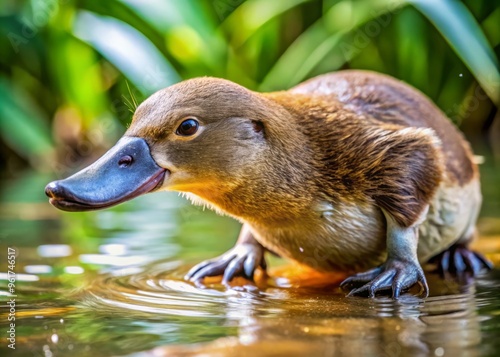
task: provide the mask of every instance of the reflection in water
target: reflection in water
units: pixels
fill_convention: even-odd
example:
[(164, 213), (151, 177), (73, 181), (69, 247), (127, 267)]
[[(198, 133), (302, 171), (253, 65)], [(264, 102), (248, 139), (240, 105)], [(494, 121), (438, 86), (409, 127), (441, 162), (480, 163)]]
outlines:
[[(220, 326), (237, 327), (232, 337), (223, 337), (210, 342), (194, 345), (158, 347), (148, 353), (155, 356), (188, 355), (199, 353), (211, 353), (219, 356), (250, 355), (299, 355), (396, 356), (416, 354), (441, 356), (455, 354), (461, 355), (465, 348), (476, 348), (481, 341), (480, 323), (474, 286), (461, 286), (430, 276), (431, 290), (436, 294), (424, 300), (408, 295), (397, 301), (387, 298), (368, 299), (360, 298), (345, 299), (344, 294), (334, 287), (312, 288), (307, 289), (274, 287), (275, 280), (257, 282), (259, 289), (252, 285), (246, 285), (243, 279), (230, 290), (217, 283), (210, 284), (204, 289), (198, 288), (182, 280), (182, 276), (189, 269), (178, 261), (170, 261), (153, 265), (143, 271), (130, 274), (107, 274), (94, 281), (85, 291), (81, 299), (88, 306), (94, 309), (122, 312), (127, 309), (144, 314), (163, 315), (167, 321), (176, 315), (198, 319), (201, 326), (211, 320)], [(199, 334), (191, 332), (192, 341), (203, 341), (207, 330), (200, 327)], [(468, 355), (475, 355), (470, 349)]]
[[(29, 203), (10, 203), (0, 206), (0, 254), (13, 244), (17, 249), (16, 351), (8, 350), (5, 344), (0, 344), (0, 356), (123, 356), (185, 356), (200, 355), (233, 356), (407, 356), (460, 356), (495, 355), (500, 348), (500, 297), (500, 271), (496, 270), (475, 281), (456, 283), (428, 274), (432, 296), (424, 300), (408, 295), (397, 301), (382, 297), (376, 299), (346, 298), (334, 283), (344, 278), (343, 274), (319, 275), (295, 266), (284, 266), (282, 261), (270, 258), (271, 277), (259, 275), (256, 286), (240, 278), (230, 290), (223, 288), (217, 279), (209, 280), (203, 290), (181, 279), (193, 264), (219, 254), (232, 246), (239, 227), (233, 220), (189, 206), (176, 195), (159, 193), (146, 196), (106, 211), (77, 214), (60, 213), (47, 204)], [(500, 255), (500, 221), (492, 215), (481, 220), (480, 229), (484, 237), (478, 247), (498, 264)], [(0, 268), (0, 301), (8, 301), (6, 267)], [(0, 314), (0, 331), (9, 326), (4, 310)], [(37, 185), (23, 182), (21, 187), (33, 187)], [(39, 187), (49, 180), (44, 178)]]
[(51, 258), (62, 257), (66, 257), (71, 255), (72, 254), (72, 250), (70, 246), (65, 244), (49, 244), (47, 245), (39, 245), (37, 249), (38, 255), (41, 257)]

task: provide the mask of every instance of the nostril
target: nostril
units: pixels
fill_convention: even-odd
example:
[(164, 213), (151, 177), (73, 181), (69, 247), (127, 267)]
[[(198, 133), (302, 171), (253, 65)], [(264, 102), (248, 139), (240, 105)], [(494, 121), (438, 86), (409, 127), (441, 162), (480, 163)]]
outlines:
[(133, 162), (133, 158), (129, 155), (124, 155), (123, 158), (122, 156), (118, 162), (118, 165), (121, 167), (128, 167)]

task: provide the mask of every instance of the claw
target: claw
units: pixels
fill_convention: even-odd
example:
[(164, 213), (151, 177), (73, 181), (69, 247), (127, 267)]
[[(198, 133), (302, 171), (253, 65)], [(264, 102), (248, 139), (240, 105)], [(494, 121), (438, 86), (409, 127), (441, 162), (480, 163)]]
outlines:
[(395, 274), (393, 278), (391, 283), (392, 297), (394, 299), (398, 299), (401, 293), (402, 288), (403, 290), (403, 285), (400, 272), (395, 272)]
[(244, 262), (243, 268), (245, 276), (250, 279), (253, 280), (254, 273), (256, 268), (257, 261), (255, 258), (255, 256), (251, 255), (253, 256), (249, 256)]
[[(368, 294), (372, 299), (378, 292), (386, 290), (392, 290), (392, 297), (397, 300), (404, 289), (410, 288), (414, 284), (418, 283), (423, 287), (426, 297), (428, 294), (428, 288), (425, 277), (421, 268), (418, 263), (408, 262), (404, 262), (396, 260), (389, 260), (384, 264), (377, 268), (364, 273), (358, 274), (345, 280), (340, 286), (345, 286), (353, 282), (357, 283), (361, 282), (366, 283), (359, 288), (352, 290), (347, 296), (349, 297), (364, 294)], [(379, 274), (372, 278), (376, 271)]]
[(453, 261), (455, 268), (456, 272), (459, 273), (464, 272), (467, 268), (467, 267), (461, 254), (459, 251), (455, 251), (453, 255)]
[(382, 272), (382, 267), (378, 267), (373, 269), (366, 272), (356, 274), (352, 276), (347, 278), (343, 281), (341, 282), (340, 286), (342, 289), (346, 288), (351, 285), (357, 285), (364, 284), (369, 281), (374, 279), (376, 277)]
[(188, 280), (192, 281), (201, 280), (205, 277), (221, 275), (224, 271), (224, 267), (226, 266), (226, 261), (222, 260), (223, 261), (211, 262), (207, 265), (201, 269), (200, 269)]
[(399, 299), (401, 293), (402, 287), (401, 283), (394, 281), (392, 287), (392, 298), (395, 299)]
[(239, 258), (241, 259), (235, 259), (230, 262), (225, 269), (223, 278), (222, 283), (226, 285), (226, 284), (234, 278), (237, 274), (237, 273), (242, 271), (244, 263), (244, 257), (243, 259)]
[(364, 290), (361, 290), (365, 287), (361, 287), (361, 288), (354, 289), (350, 291), (347, 295), (347, 297), (352, 297), (357, 295), (361, 293)]
[(212, 262), (208, 260), (196, 265), (188, 271), (188, 272), (184, 277), (185, 280), (190, 280), (193, 275), (198, 271), (205, 267), (211, 263)]
[(462, 252), (462, 258), (465, 265), (467, 267), (472, 271), (473, 275), (477, 275), (481, 269), (480, 263), (479, 260), (475, 259), (475, 258), (474, 254), (470, 251), (466, 250)]
[(205, 289), (206, 287), (203, 283), (203, 281), (201, 280), (196, 280), (192, 282), (197, 288), (201, 289)]
[(427, 298), (429, 295), (429, 287), (425, 278), (422, 273), (422, 277), (420, 277), (419, 283), (422, 289), (421, 290), (419, 293), (420, 296), (424, 298)]
[(441, 262), (441, 267), (442, 271), (447, 271), (449, 270), (450, 262), (450, 251), (445, 251), (443, 254), (443, 256)]
[(369, 285), (368, 288), (369, 294), (367, 295), (371, 298), (374, 298), (375, 296), (375, 292), (376, 294), (377, 289), (375, 285)]
[(265, 270), (266, 264), (264, 257), (264, 248), (257, 244), (244, 243), (238, 244), (231, 250), (217, 258), (205, 261), (191, 268), (183, 279), (193, 282), (198, 288), (203, 286), (202, 282), (205, 277), (223, 275), (222, 284), (227, 285), (236, 276), (241, 275), (246, 277), (252, 281), (255, 270), (258, 266)]
[(447, 277), (450, 272), (454, 275), (462, 275), (465, 273), (470, 272), (474, 276), (480, 273), (482, 269), (491, 270), (493, 267), (492, 263), (487, 260), (484, 256), (468, 249), (466, 246), (457, 244), (433, 258), (432, 257), (431, 262), (437, 262), (438, 266), (438, 271), (442, 277)]

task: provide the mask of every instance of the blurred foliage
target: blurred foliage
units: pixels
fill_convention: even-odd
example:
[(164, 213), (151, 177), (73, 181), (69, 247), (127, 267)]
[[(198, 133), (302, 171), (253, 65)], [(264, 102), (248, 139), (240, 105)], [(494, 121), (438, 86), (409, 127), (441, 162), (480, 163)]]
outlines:
[(153, 92), (183, 79), (207, 75), (227, 78), (255, 90), (276, 90), (285, 89), (315, 75), (345, 68), (369, 69), (389, 74), (410, 83), (428, 95), (457, 123), (464, 122), (464, 128), (475, 133), (491, 131), (500, 101), (500, 78), (498, 63), (500, 48), (500, 9), (498, 0), (315, 0), (202, 0), (106, 0), (3, 0), (0, 6), (0, 113), (2, 172), (12, 174), (29, 165), (43, 171), (62, 172), (93, 159), (112, 143), (124, 130), (131, 117), (134, 100), (141, 101)]

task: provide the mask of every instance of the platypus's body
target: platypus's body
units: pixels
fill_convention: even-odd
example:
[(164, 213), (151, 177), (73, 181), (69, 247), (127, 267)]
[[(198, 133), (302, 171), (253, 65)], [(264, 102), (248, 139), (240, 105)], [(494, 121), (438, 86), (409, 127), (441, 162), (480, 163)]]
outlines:
[[(223, 274), (226, 282), (239, 273), (251, 278), (257, 266), (265, 266), (263, 255), (265, 249), (323, 271), (335, 270), (356, 271), (374, 268), (347, 279), (344, 285), (365, 284), (350, 293), (374, 295), (379, 290), (392, 289), (395, 298), (404, 289), (418, 282), (428, 289), (420, 264), (441, 253), (441, 268), (458, 272), (468, 270), (475, 273), (488, 264), (481, 256), (468, 250), (467, 246), (473, 238), (481, 200), (478, 171), (468, 144), (440, 110), (418, 91), (390, 77), (365, 71), (344, 71), (317, 77), (285, 92), (255, 93), (228, 81), (212, 78), (201, 78), (183, 82), (158, 92), (140, 105), (128, 130), (114, 149), (90, 168), (65, 180), (52, 183), (46, 188), (52, 203), (62, 209), (75, 210), (102, 208), (156, 189), (178, 190), (189, 193), (192, 199), (209, 205), (242, 221), (244, 225), (236, 247), (219, 258), (199, 264), (189, 272), (187, 278), (197, 282), (207, 276)], [(119, 176), (116, 192), (108, 177), (113, 161), (119, 168), (111, 177)], [(95, 181), (111, 191), (110, 197), (106, 197), (106, 190), (96, 193), (90, 182)], [(134, 188), (121, 190), (125, 175), (131, 175)], [(146, 160), (146, 171), (136, 157)]]
[[(401, 225), (411, 225), (417, 223), (416, 219), (425, 205), (430, 206), (419, 227), (418, 258), (423, 263), (458, 241), (467, 243), (474, 237), (476, 220), (480, 210), (481, 196), (478, 171), (468, 144), (457, 129), (431, 101), (411, 87), (390, 77), (368, 72), (344, 71), (314, 78), (284, 93), (274, 93), (265, 95), (297, 114), (302, 130), (315, 139), (308, 145), (312, 151), (319, 180), (310, 179), (307, 185), (314, 198), (300, 220), (291, 225), (271, 225), (263, 229), (255, 228), (257, 240), (276, 253), (323, 270), (360, 270), (380, 264), (386, 259), (386, 221), (380, 208), (395, 209), (394, 215), (400, 215)], [(385, 192), (376, 185), (387, 186), (391, 180), (393, 185)], [(387, 202), (394, 199), (400, 202)]]

